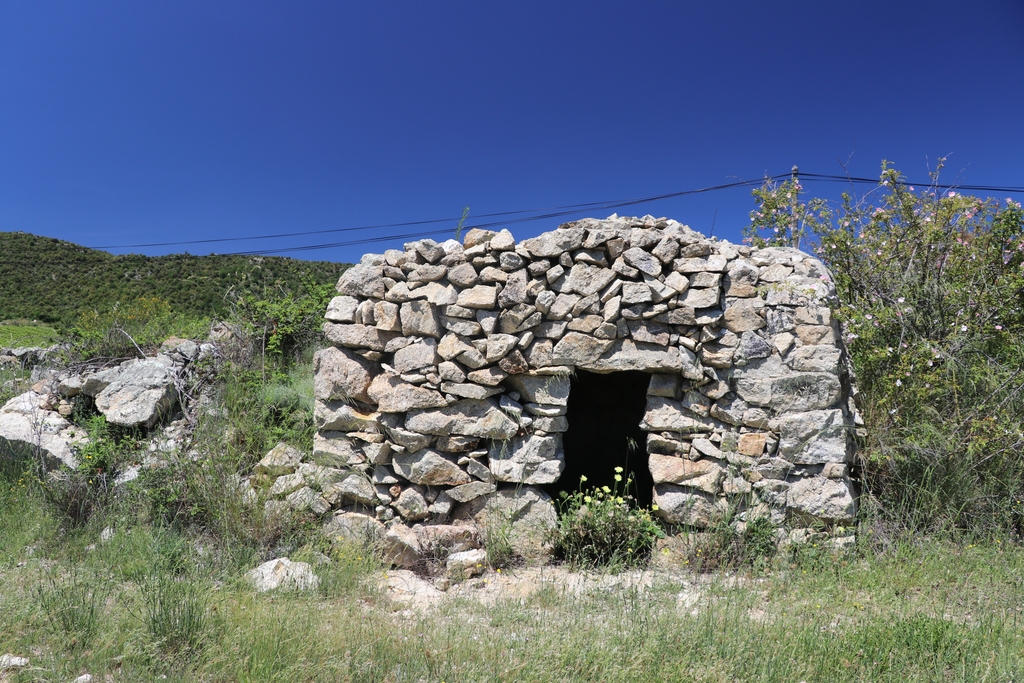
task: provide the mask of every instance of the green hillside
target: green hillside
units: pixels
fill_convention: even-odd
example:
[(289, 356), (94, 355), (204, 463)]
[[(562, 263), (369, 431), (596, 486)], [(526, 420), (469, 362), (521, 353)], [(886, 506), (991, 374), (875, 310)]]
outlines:
[(167, 301), (175, 312), (212, 316), (225, 314), (228, 308), (226, 294), (231, 288), (248, 287), (259, 289), (280, 285), (293, 291), (301, 289), (302, 278), (308, 277), (317, 283), (334, 283), (349, 264), (320, 261), (305, 261), (282, 257), (172, 254), (165, 256), (117, 255), (80, 246), (70, 242), (18, 232), (0, 232), (0, 319), (35, 319), (53, 323), (70, 321), (82, 310), (107, 309), (115, 302), (155, 296)]

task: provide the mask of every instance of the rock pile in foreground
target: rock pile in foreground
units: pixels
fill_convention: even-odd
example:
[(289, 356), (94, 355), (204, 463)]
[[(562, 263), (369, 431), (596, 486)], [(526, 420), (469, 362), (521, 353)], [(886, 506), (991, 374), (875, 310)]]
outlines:
[(791, 528), (848, 523), (857, 510), (849, 473), (857, 415), (848, 358), (828, 304), (836, 295), (830, 274), (820, 261), (793, 248), (756, 249), (709, 239), (670, 219), (612, 217), (606, 220), (584, 219), (518, 243), (508, 231), (470, 230), (463, 243), (422, 240), (382, 254), (368, 254), (342, 276), (327, 311), (324, 332), (331, 345), (315, 357), (316, 422), (315, 461), (345, 468), (362, 483), (359, 495), (347, 494), (330, 503), (339, 517), (361, 514), (411, 524), (480, 519), (481, 511), (501, 508), (507, 516), (555, 519), (551, 501), (537, 486), (556, 482), (565, 466), (561, 438), (573, 416), (565, 414), (574, 369), (605, 373), (630, 370), (652, 373), (643, 423), (658, 515), (671, 524), (705, 527), (730, 505), (741, 510), (739, 519), (762, 517)]

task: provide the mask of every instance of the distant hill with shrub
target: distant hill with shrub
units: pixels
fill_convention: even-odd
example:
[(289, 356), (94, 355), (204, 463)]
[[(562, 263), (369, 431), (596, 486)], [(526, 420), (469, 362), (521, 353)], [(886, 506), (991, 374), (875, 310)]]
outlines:
[(34, 319), (52, 323), (70, 323), (83, 311), (108, 309), (116, 302), (128, 302), (144, 297), (155, 297), (168, 302), (173, 312), (208, 317), (225, 315), (230, 309), (230, 292), (244, 290), (251, 292), (275, 289), (300, 291), (304, 280), (316, 284), (334, 283), (349, 264), (321, 261), (305, 261), (283, 257), (175, 254), (155, 257), (134, 254), (116, 255), (56, 239), (19, 232), (0, 232), (0, 319)]

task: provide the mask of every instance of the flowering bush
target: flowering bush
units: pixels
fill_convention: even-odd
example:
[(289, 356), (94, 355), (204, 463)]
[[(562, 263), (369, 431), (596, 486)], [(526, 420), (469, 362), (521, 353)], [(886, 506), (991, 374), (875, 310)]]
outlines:
[(793, 244), (802, 239), (832, 271), (839, 297), (833, 314), (844, 322), (844, 332), (864, 399), (862, 409), (870, 432), (865, 457), (865, 480), (891, 516), (914, 526), (1011, 527), (1020, 532), (1022, 519), (1008, 502), (1021, 498), (1024, 482), (1024, 347), (1020, 342), (1024, 327), (1024, 214), (1018, 201), (977, 198), (937, 187), (938, 170), (932, 174), (932, 187), (910, 187), (899, 172), (884, 161), (878, 187), (858, 200), (846, 193), (836, 208), (821, 200), (799, 201), (800, 183), (767, 184), (754, 193), (759, 205), (746, 234), (752, 244)]
[(577, 567), (609, 566), (614, 567), (636, 567), (646, 563), (658, 538), (665, 536), (658, 523), (653, 519), (649, 510), (635, 508), (633, 497), (627, 494), (632, 483), (631, 478), (623, 479), (623, 468), (615, 467), (615, 485), (583, 489), (586, 476), (581, 476), (581, 488), (572, 494), (562, 491), (561, 512), (558, 525), (553, 531), (553, 544), (556, 556)]

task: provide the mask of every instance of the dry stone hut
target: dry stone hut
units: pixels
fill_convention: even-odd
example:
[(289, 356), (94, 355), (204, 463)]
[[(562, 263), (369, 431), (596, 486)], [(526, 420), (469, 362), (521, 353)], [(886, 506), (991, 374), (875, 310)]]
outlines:
[(324, 332), (332, 346), (316, 354), (316, 461), (358, 469), (373, 485), (374, 495), (339, 497), (336, 518), (358, 509), (392, 525), (477, 520), (491, 509), (539, 527), (554, 521), (553, 493), (578, 486), (582, 474), (590, 484), (607, 482), (621, 466), (636, 480), (636, 496), (670, 524), (703, 527), (732, 504), (742, 520), (761, 515), (790, 528), (844, 524), (856, 515), (856, 496), (849, 474), (857, 416), (847, 355), (827, 302), (836, 295), (830, 274), (819, 260), (791, 248), (755, 249), (705, 237), (674, 220), (612, 217), (606, 220), (584, 219), (518, 243), (508, 231), (468, 231), (463, 242), (422, 240), (382, 254), (369, 254), (343, 275), (327, 311)]

